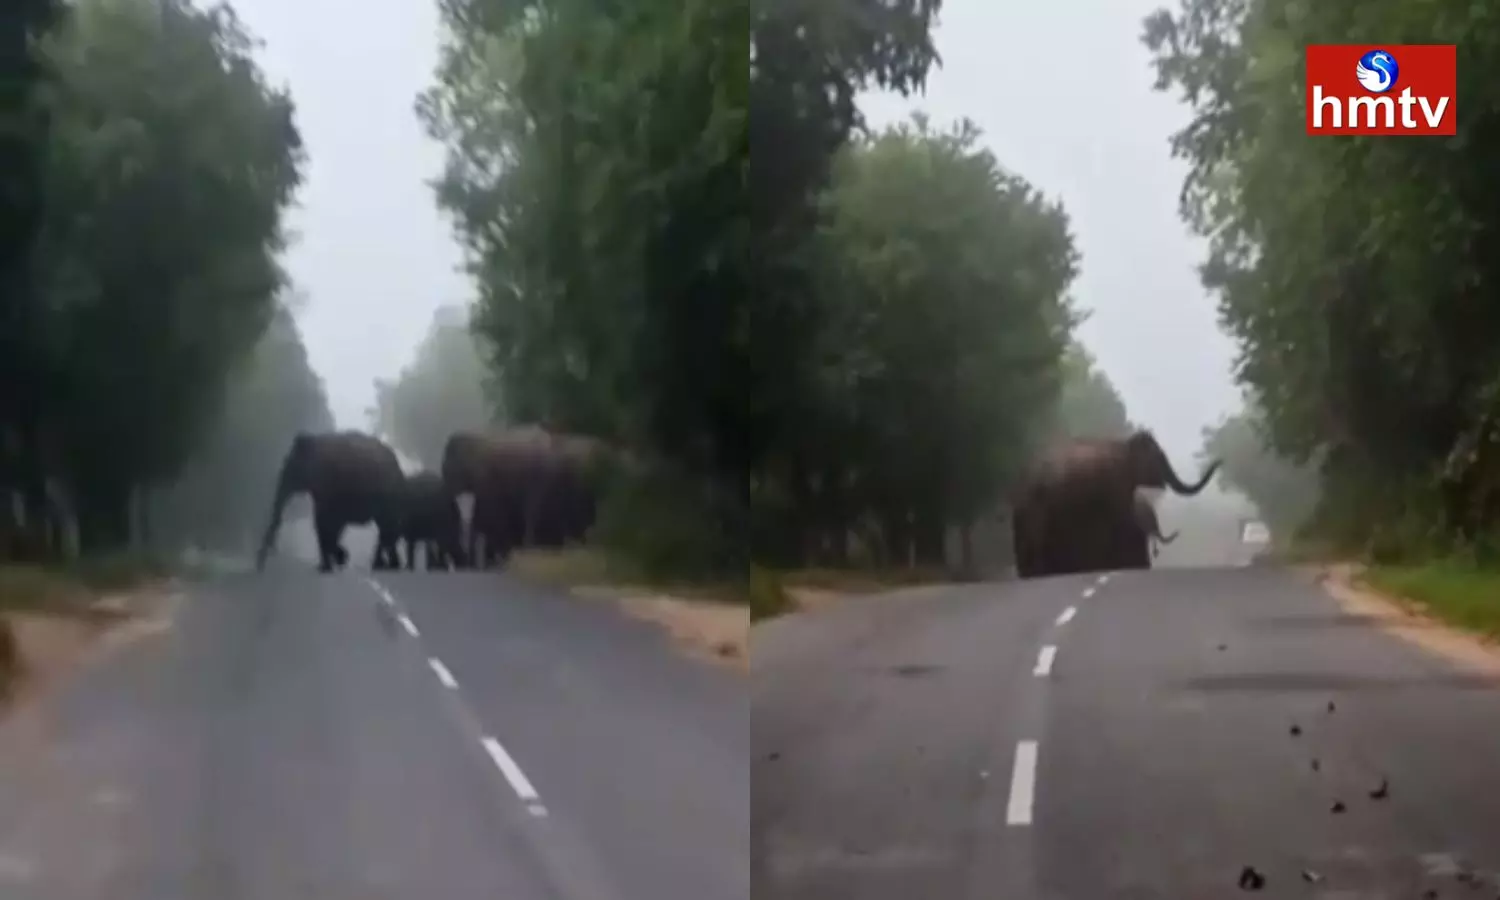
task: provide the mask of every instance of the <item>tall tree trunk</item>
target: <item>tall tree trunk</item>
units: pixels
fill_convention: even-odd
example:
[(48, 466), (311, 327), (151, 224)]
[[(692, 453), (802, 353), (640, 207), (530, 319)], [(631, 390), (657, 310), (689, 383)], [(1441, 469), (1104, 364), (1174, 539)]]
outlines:
[(114, 484), (95, 484), (82, 488), (79, 493), (79, 536), (80, 554), (87, 556), (96, 556), (117, 552), (128, 547), (130, 536), (130, 491), (128, 487)]
[(945, 541), (946, 529), (943, 517), (934, 510), (921, 510), (914, 518), (913, 549), (917, 566), (942, 568), (946, 562)]

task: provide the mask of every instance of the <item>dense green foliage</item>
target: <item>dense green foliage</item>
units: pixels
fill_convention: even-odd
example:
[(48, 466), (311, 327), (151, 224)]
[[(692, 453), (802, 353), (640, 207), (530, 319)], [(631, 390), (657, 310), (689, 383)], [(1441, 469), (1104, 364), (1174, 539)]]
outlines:
[(511, 419), (604, 436), (695, 475), (704, 488), (705, 527), (719, 533), (720, 566), (743, 562), (743, 487), (751, 438), (745, 415), (746, 332), (749, 312), (746, 88), (749, 6), (712, 0), (607, 4), (576, 0), (452, 0), (442, 6), (450, 30), (436, 84), (419, 106), (432, 132), (448, 143), (451, 157), (438, 191), (467, 248), (480, 295), (476, 321)]
[(400, 452), (428, 470), (439, 470), (445, 441), (455, 431), (480, 429), (503, 416), (502, 405), (486, 394), (485, 386), (491, 381), (463, 308), (445, 307), (438, 310), (429, 329), (415, 352), (415, 359), (393, 380), (376, 382), (376, 406), (371, 410), (372, 426)]
[(279, 306), (271, 324), (250, 357), (231, 373), (228, 388), (217, 418), (186, 467), (171, 484), (151, 494), (149, 540), (157, 547), (175, 549), (193, 546), (249, 557), (275, 490), (281, 459), (298, 431), (327, 431), (335, 428), (321, 382), (311, 366), (290, 309)]
[(709, 0), (607, 4), (591, 0), (450, 0), (442, 4), (448, 35), (435, 83), (418, 108), (450, 155), (437, 191), (465, 243), (479, 295), (474, 324), (510, 419), (593, 433), (633, 448), (653, 471), (617, 492), (602, 514), (601, 534), (617, 533), (631, 555), (690, 568), (690, 557), (742, 572), (749, 556), (777, 565), (845, 562), (857, 547), (887, 562), (940, 562), (945, 532), (993, 508), (1038, 442), (1061, 433), (1125, 427), (1123, 405), (1080, 350), (1066, 356), (1075, 319), (1066, 295), (1079, 263), (1063, 210), (985, 152), (972, 124), (937, 129), (920, 118), (877, 134), (864, 133), (855, 96), (873, 85), (909, 93), (936, 59), (929, 35), (937, 0), (744, 3)]
[(1253, 406), (1247, 410), (1224, 418), (1216, 425), (1203, 431), (1204, 444), (1200, 454), (1200, 460), (1219, 459), (1223, 464), (1218, 478), (1225, 486), (1240, 493), (1255, 505), (1261, 517), (1279, 540), (1290, 538), (1309, 520), (1320, 497), (1320, 480), (1316, 467), (1310, 464), (1297, 464), (1277, 454), (1268, 447), (1261, 413)]
[[(1500, 309), (1489, 292), (1500, 279), (1500, 236), (1492, 148), (1500, 88), (1486, 77), (1500, 53), (1494, 6), (1449, 0), (1421, 3), (1308, 3), (1297, 0), (1182, 0), (1176, 13), (1162, 10), (1147, 20), (1145, 39), (1156, 55), (1160, 88), (1181, 92), (1195, 114), (1174, 145), (1191, 166), (1183, 196), (1183, 215), (1211, 244), (1203, 282), (1218, 295), (1223, 323), (1239, 343), (1238, 377), (1259, 398), (1270, 446), (1298, 461), (1323, 452), (1324, 496), (1318, 519), (1330, 535), (1364, 547), (1411, 548), (1471, 543), (1493, 531), (1500, 512), (1500, 420)], [(1304, 132), (1303, 59), (1306, 44), (1372, 41), (1395, 43), (1455, 43), (1461, 47), (1458, 93), (1463, 99), (1458, 137), (1416, 139), (1307, 137)]]
[[(131, 539), (143, 489), (172, 482), (218, 429), (227, 386), (274, 319), (284, 280), (277, 258), (283, 242), (282, 217), (300, 180), (302, 153), (288, 96), (267, 86), (251, 57), (254, 45), (227, 6), (201, 11), (180, 0), (85, 0), (67, 5), (67, 16), (28, 46), (47, 76), (24, 91), (45, 142), (35, 149), (39, 206), (6, 204), (8, 242), (4, 262), (16, 291), (6, 291), (6, 357), (5, 400), (0, 421), (0, 490), (24, 499), (31, 526), (73, 520), (85, 552), (112, 550)], [(47, 542), (56, 553), (62, 529), (52, 527)], [(22, 533), (14, 521), (0, 523), (9, 536)], [(307, 403), (322, 404), (313, 386)]]
[(1108, 439), (1126, 437), (1133, 429), (1124, 403), (1113, 385), (1084, 346), (1074, 341), (1065, 351), (1062, 361), (1062, 384), (1047, 434), (1049, 438)]
[(986, 513), (1022, 466), (1058, 393), (1071, 316), (1065, 294), (1078, 262), (1063, 211), (996, 163), (968, 122), (940, 132), (920, 119), (846, 146), (825, 199), (825, 223), (813, 251), (818, 259), (817, 314), (827, 330), (807, 363), (809, 382), (798, 399), (801, 427), (796, 440), (783, 440), (757, 498), (772, 529), (761, 544), (777, 562), (843, 562), (851, 532), (867, 534), (866, 546), (880, 562), (942, 564), (946, 530)]

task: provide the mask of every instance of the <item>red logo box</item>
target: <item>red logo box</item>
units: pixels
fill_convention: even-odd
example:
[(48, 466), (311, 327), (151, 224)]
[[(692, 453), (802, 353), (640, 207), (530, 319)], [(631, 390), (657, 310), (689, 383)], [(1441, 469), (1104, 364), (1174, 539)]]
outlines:
[[(1456, 135), (1456, 45), (1310, 45), (1306, 49), (1305, 124), (1308, 135)], [(1388, 56), (1362, 68), (1362, 59), (1382, 52)], [(1362, 74), (1371, 86), (1361, 82)]]

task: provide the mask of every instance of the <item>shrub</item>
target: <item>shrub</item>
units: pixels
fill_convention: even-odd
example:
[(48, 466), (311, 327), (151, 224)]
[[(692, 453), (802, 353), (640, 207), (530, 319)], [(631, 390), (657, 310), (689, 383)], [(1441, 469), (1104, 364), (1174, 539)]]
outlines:
[(749, 572), (749, 596), (751, 616), (752, 621), (774, 617), (791, 611), (794, 607), (791, 597), (778, 577), (772, 572), (757, 566), (751, 566)]

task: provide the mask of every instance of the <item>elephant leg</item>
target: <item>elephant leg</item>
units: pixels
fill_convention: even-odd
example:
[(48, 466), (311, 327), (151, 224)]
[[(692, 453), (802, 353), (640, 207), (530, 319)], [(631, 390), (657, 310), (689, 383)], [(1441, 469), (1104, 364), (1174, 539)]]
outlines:
[(319, 556), (319, 572), (330, 573), (338, 564), (338, 556), (342, 548), (338, 547), (338, 536), (337, 531), (326, 517), (315, 512), (315, 520), (314, 524)]
[(394, 555), (391, 535), (384, 529), (379, 529), (374, 550), (370, 564), (372, 569), (377, 571), (395, 568), (399, 568), (399, 560), (393, 560)]

